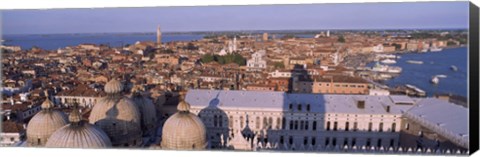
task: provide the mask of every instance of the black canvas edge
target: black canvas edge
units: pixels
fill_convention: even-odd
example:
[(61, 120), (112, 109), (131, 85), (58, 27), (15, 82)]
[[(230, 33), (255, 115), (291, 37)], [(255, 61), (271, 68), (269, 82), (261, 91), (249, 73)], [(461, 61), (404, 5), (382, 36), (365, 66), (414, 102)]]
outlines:
[(469, 149), (470, 155), (478, 151), (479, 147), (479, 117), (480, 119), (479, 111), (479, 87), (480, 89), (479, 82), (479, 44), (480, 46), (479, 39), (479, 9), (474, 3), (470, 2), (469, 9), (469, 97), (468, 95), (469, 103), (469, 143)]

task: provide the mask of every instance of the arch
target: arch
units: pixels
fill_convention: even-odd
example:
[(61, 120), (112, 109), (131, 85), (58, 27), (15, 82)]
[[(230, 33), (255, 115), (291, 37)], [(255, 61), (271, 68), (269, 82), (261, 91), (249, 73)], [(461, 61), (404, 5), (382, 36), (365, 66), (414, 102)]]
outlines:
[(326, 130), (329, 131), (330, 129), (330, 121), (327, 121), (327, 123)]
[(299, 103), (297, 107), (298, 111), (302, 111), (302, 107), (301, 104), (300, 105)]
[(346, 122), (345, 125), (345, 131), (349, 131), (349, 122)]
[(258, 116), (257, 115), (255, 123), (256, 129), (260, 129), (260, 117)]
[(396, 132), (396, 123), (392, 123), (391, 130), (392, 132)]
[(339, 123), (335, 121), (334, 123), (333, 130), (336, 131), (337, 131), (338, 124)]
[(383, 122), (380, 122), (379, 125), (379, 132), (383, 132)]

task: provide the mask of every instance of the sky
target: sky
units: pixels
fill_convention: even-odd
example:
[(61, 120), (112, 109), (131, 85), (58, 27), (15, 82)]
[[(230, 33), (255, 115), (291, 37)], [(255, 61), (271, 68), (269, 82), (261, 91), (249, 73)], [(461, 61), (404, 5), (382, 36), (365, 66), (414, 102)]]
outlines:
[(232, 6), (168, 7), (126, 8), (65, 9), (37, 10), (4, 10), (0, 11), (2, 18), (2, 34), (46, 34), (69, 33), (104, 33), (127, 32), (155, 32), (158, 24), (164, 32), (213, 31), (258, 30), (309, 30), (332, 29), (431, 29), (468, 28), (468, 2), (418, 2), (416, 3), (361, 3), (339, 4), (314, 4), (280, 5)]

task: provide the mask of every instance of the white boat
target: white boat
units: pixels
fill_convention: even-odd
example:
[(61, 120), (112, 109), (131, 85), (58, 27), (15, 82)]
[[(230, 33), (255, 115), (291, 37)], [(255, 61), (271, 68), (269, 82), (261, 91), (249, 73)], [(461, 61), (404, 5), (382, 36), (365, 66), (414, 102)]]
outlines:
[(388, 64), (394, 64), (397, 62), (395, 60), (391, 59), (384, 59), (386, 60), (382, 60), (381, 63)]
[(459, 69), (454, 65), (453, 65), (450, 67), (453, 71), (457, 71)]
[(404, 85), (408, 88), (413, 90), (419, 94), (417, 95), (424, 96), (426, 95), (426, 92), (423, 90), (413, 85), (408, 84)]
[(439, 78), (438, 77), (434, 77), (431, 79), (431, 83), (436, 84), (440, 83), (439, 82)]
[(388, 66), (379, 64), (379, 62), (376, 62), (375, 66), (372, 67), (372, 71), (379, 72), (386, 72), (388, 70)]
[(423, 61), (409, 60), (408, 60), (405, 62), (412, 64), (423, 64)]
[(419, 51), (419, 52), (423, 53), (428, 52), (428, 48), (424, 49), (423, 49)]
[(386, 79), (384, 80), (389, 79), (390, 79), (394, 76), (387, 74), (383, 74), (383, 73), (379, 75), (380, 80), (381, 79)]
[(441, 48), (439, 48), (435, 46), (434, 46), (430, 48), (430, 51), (433, 52), (438, 52), (444, 50)]
[(400, 67), (395, 66), (392, 66), (388, 67), (388, 68), (387, 72), (392, 73), (401, 73), (402, 72), (402, 68)]
[(447, 75), (439, 74), (440, 75), (436, 75), (435, 77), (440, 78), (447, 78)]

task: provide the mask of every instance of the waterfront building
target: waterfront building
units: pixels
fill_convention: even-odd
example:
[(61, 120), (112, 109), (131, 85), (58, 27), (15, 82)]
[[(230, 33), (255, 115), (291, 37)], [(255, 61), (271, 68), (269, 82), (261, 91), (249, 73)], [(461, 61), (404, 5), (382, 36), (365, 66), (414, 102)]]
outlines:
[(262, 40), (264, 41), (268, 41), (268, 33), (264, 32), (266, 33), (263, 33)]
[[(255, 150), (263, 149), (272, 150), (292, 150), (305, 151), (320, 150), (359, 149), (387, 150), (412, 149), (417, 150), (414, 144), (402, 142), (403, 132), (402, 127), (407, 119), (416, 119), (406, 114), (416, 114), (415, 108), (428, 106), (433, 107), (435, 103), (454, 110), (456, 115), (451, 118), (447, 117), (434, 120), (429, 118), (435, 117), (424, 116), (421, 121), (432, 123), (440, 123), (447, 140), (455, 140), (456, 136), (468, 141), (468, 129), (464, 126), (454, 125), (452, 120), (458, 118), (466, 118), (466, 109), (451, 107), (455, 104), (431, 98), (413, 98), (406, 96), (395, 95), (385, 96), (357, 95), (315, 94), (295, 94), (280, 92), (254, 91), (189, 90), (185, 100), (191, 105), (190, 111), (201, 118), (207, 129), (207, 136), (212, 148), (225, 149), (238, 147), (245, 149), (245, 147)], [(451, 149), (469, 147), (461, 144), (466, 141), (454, 142), (455, 147), (445, 144), (442, 148)], [(248, 142), (241, 142), (237, 136), (243, 137)], [(456, 131), (462, 135), (455, 135)], [(427, 148), (434, 151), (433, 147)], [(240, 143), (236, 147), (234, 143)], [(421, 149), (426, 150), (427, 146)], [(251, 145), (243, 146), (247, 143)]]

